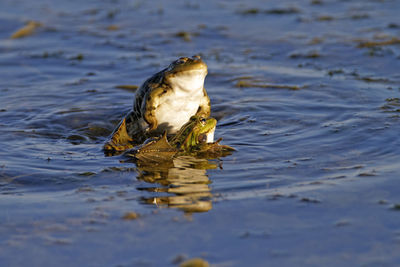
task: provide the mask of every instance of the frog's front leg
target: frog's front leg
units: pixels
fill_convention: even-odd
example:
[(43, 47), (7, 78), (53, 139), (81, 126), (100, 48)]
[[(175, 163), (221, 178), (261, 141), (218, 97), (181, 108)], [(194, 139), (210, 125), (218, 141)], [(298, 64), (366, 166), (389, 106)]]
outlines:
[(151, 131), (155, 130), (158, 126), (158, 123), (155, 112), (159, 105), (159, 95), (163, 93), (165, 89), (161, 88), (154, 88), (150, 93), (145, 96), (147, 98), (143, 102), (142, 110), (144, 110), (144, 112), (143, 116), (145, 120), (148, 124), (150, 126), (145, 130), (147, 131)]

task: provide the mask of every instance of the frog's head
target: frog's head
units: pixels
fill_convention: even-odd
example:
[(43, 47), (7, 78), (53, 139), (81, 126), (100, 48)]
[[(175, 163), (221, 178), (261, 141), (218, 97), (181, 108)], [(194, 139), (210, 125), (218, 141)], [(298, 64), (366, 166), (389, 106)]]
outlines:
[(188, 122), (184, 125), (182, 127), (174, 137), (170, 141), (171, 145), (175, 146), (186, 151), (188, 151), (193, 147), (201, 143), (209, 142), (213, 142), (215, 128), (217, 123), (216, 119), (212, 118), (206, 118), (199, 116), (192, 116)]
[(186, 57), (182, 57), (175, 61), (171, 63), (165, 71), (164, 76), (165, 81), (173, 88), (175, 88), (186, 91), (189, 91), (201, 89), (204, 87), (204, 80), (207, 73), (207, 66), (204, 62), (200, 57), (201, 56), (196, 55), (191, 58)]

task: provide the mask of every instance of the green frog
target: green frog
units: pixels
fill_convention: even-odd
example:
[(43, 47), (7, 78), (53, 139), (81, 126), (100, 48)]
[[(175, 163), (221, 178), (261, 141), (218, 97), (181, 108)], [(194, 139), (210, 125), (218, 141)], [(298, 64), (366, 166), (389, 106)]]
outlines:
[(216, 128), (217, 120), (213, 118), (206, 118), (199, 116), (192, 116), (188, 122), (184, 124), (175, 136), (173, 136), (169, 143), (174, 147), (182, 151), (189, 152), (193, 149), (198, 145), (202, 143), (209, 143), (213, 142), (215, 129)]
[(210, 100), (204, 87), (204, 81), (207, 74), (207, 66), (199, 56), (193, 56), (192, 58), (182, 57), (172, 63), (166, 68), (146, 80), (136, 93), (132, 110), (124, 117), (112, 134), (109, 140), (104, 146), (105, 151), (123, 151), (141, 143), (148, 138), (153, 136), (157, 136), (165, 132), (169, 135), (176, 134), (183, 125), (194, 115), (206, 118), (210, 115)]
[(162, 137), (148, 139), (141, 145), (131, 150), (126, 151), (125, 155), (141, 160), (150, 161), (162, 161), (169, 160), (178, 155), (195, 155), (199, 153), (202, 154), (210, 152), (219, 154), (216, 156), (223, 156), (231, 153), (228, 153), (235, 150), (228, 146), (219, 144), (219, 141), (215, 142), (208, 142), (213, 139), (217, 121), (213, 118), (205, 118), (201, 116), (192, 116), (188, 122), (181, 127), (177, 134), (168, 140), (166, 132)]

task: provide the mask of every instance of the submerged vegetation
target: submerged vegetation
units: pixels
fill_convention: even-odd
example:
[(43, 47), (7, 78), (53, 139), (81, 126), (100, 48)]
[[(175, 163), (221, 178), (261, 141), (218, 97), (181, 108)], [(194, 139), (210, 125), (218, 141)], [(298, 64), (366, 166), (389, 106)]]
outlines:
[(10, 38), (12, 39), (16, 39), (26, 37), (31, 35), (35, 33), (35, 32), (38, 28), (43, 26), (42, 23), (35, 21), (29, 21), (27, 24), (13, 33)]
[(296, 14), (300, 13), (300, 11), (298, 8), (294, 7), (289, 7), (285, 8), (277, 8), (267, 9), (251, 8), (238, 11), (239, 14), (246, 15), (264, 14), (277, 15)]
[(358, 47), (361, 48), (368, 48), (381, 46), (398, 45), (400, 44), (400, 38), (394, 37), (388, 40), (376, 41), (363, 41), (358, 44)]
[(255, 79), (249, 78), (245, 78), (247, 79), (241, 79), (237, 80), (234, 86), (238, 88), (264, 88), (268, 89), (269, 88), (273, 89), (273, 88), (277, 89), (281, 89), (298, 90), (305, 88), (305, 86), (290, 85), (274, 84), (263, 83), (262, 81)]

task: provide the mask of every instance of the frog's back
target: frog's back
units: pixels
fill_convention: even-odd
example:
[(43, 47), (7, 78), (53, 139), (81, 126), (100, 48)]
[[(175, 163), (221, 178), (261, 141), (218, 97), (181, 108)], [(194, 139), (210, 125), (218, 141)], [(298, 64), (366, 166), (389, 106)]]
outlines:
[(136, 92), (135, 97), (133, 103), (133, 112), (137, 114), (141, 117), (143, 116), (146, 106), (146, 98), (154, 89), (159, 87), (161, 85), (163, 78), (163, 74), (165, 71), (165, 69), (155, 74), (146, 80), (145, 81)]

